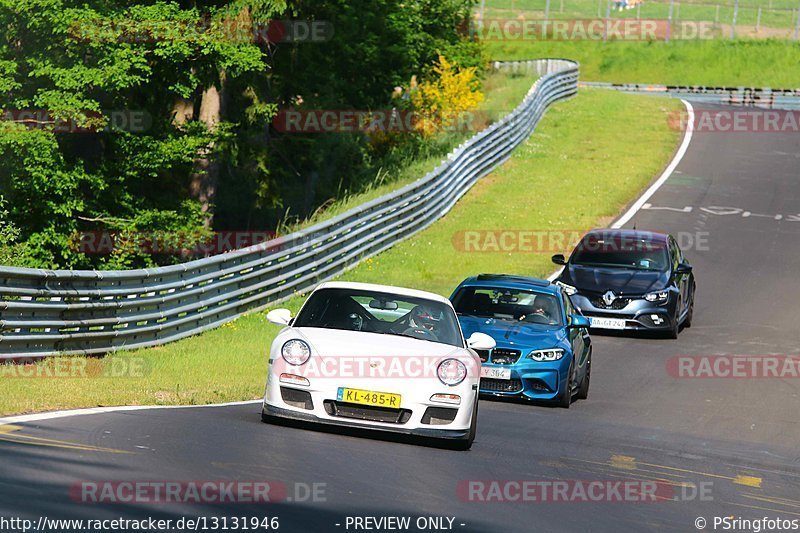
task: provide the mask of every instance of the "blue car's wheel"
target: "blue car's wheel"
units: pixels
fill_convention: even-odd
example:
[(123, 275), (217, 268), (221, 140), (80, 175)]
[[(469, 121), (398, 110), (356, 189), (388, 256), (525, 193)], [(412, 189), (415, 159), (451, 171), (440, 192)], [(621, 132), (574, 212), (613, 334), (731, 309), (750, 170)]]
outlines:
[(572, 398), (572, 380), (574, 369), (574, 361), (575, 360), (571, 361), (567, 376), (565, 387), (560, 392), (557, 398), (557, 403), (559, 407), (565, 408), (569, 408), (571, 404)]
[(591, 350), (586, 362), (586, 366), (584, 376), (576, 394), (576, 398), (583, 400), (587, 399), (589, 394), (590, 379), (591, 375), (591, 365), (592, 355)]

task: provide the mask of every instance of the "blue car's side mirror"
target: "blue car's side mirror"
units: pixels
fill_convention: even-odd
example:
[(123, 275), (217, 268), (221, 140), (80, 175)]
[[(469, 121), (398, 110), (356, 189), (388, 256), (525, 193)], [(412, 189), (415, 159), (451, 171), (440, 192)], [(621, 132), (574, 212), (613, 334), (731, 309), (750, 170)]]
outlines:
[(591, 325), (590, 319), (582, 315), (576, 315), (574, 314), (570, 316), (570, 320), (569, 327), (576, 328), (589, 328)]

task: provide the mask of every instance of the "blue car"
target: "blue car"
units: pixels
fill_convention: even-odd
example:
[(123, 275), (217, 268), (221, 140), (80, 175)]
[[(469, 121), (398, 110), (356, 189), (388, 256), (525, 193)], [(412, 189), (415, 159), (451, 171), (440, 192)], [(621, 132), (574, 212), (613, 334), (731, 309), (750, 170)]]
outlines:
[(487, 334), (495, 340), (497, 346), (491, 350), (478, 352), (482, 362), (480, 385), (480, 394), (487, 396), (517, 398), (539, 401), (552, 401), (568, 409), (574, 397), (584, 399), (588, 397), (591, 374), (592, 345), (588, 330), (590, 323), (574, 306), (563, 288), (541, 279), (507, 275), (482, 274), (465, 280), (458, 286), (450, 298), (458, 316), (464, 335), (468, 337), (475, 332)]

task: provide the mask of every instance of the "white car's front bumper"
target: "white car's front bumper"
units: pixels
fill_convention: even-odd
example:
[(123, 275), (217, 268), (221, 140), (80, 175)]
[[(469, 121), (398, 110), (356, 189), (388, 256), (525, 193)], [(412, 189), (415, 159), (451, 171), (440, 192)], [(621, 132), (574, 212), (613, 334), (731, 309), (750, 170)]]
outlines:
[[(265, 417), (278, 417), (325, 424), (354, 427), (447, 439), (466, 439), (469, 434), (477, 396), (478, 378), (468, 377), (458, 386), (447, 386), (434, 378), (371, 379), (357, 378), (340, 379), (336, 378), (310, 378), (308, 386), (280, 382), (280, 376), (270, 372), (262, 412)], [(336, 401), (339, 387), (397, 394), (401, 395), (400, 409), (384, 409)], [(431, 400), (434, 394), (459, 395), (461, 400), (458, 405)]]

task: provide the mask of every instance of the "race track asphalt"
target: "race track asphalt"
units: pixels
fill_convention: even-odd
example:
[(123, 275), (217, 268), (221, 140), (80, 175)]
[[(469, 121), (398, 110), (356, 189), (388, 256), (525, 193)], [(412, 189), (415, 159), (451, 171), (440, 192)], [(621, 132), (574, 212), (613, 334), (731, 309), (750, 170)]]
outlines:
[[(259, 405), (119, 412), (0, 426), (0, 517), (87, 519), (202, 516), (277, 516), (281, 531), (367, 531), (348, 526), (347, 517), (453, 517), (452, 530), (475, 532), (646, 531), (696, 531), (695, 520), (702, 516), (712, 532), (714, 517), (800, 519), (800, 378), (677, 378), (666, 369), (675, 356), (747, 355), (759, 357), (800, 354), (798, 315), (800, 263), (800, 135), (772, 133), (696, 133), (687, 153), (671, 177), (626, 226), (671, 232), (681, 241), (694, 268), (698, 287), (693, 327), (682, 332), (678, 340), (594, 335), (594, 365), (590, 399), (574, 403), (570, 409), (482, 400), (478, 436), (471, 451), (459, 452), (377, 438), (262, 424)], [(70, 496), (70, 489), (83, 480), (270, 480), (288, 487), (288, 500), (256, 505), (84, 503)], [(468, 480), (601, 481), (654, 480), (671, 487), (673, 497), (655, 502), (470, 502), (456, 489)], [(304, 488), (315, 483), (325, 492), (308, 501)]]

